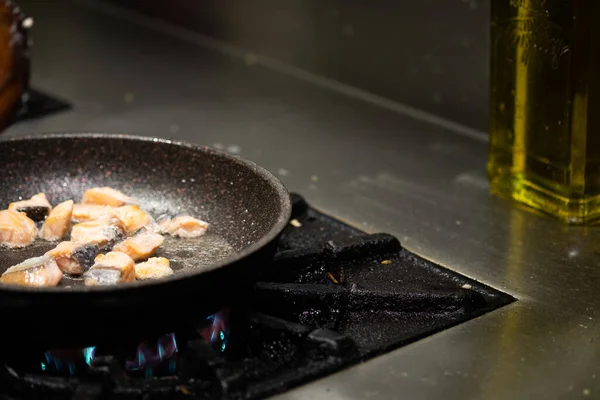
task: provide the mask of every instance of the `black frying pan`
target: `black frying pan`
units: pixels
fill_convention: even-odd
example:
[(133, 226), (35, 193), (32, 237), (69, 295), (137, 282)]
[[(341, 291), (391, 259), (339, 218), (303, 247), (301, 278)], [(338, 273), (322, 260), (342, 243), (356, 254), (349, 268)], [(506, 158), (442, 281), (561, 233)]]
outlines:
[[(188, 242), (184, 245), (164, 246), (165, 256), (173, 260), (175, 276), (155, 281), (145, 281), (108, 287), (87, 287), (63, 280), (62, 286), (41, 289), (0, 285), (0, 335), (19, 341), (34, 338), (36, 344), (60, 345), (118, 337), (125, 332), (144, 331), (158, 325), (162, 327), (175, 320), (188, 319), (215, 311), (238, 296), (242, 296), (275, 250), (276, 240), (288, 221), (291, 210), (289, 196), (283, 185), (269, 172), (253, 163), (214, 149), (165, 140), (121, 135), (93, 134), (59, 135), (54, 134), (0, 141), (0, 210), (20, 197), (25, 199), (39, 192), (45, 192), (52, 205), (68, 199), (80, 200), (84, 189), (95, 186), (109, 186), (123, 191), (139, 200), (142, 207), (155, 215), (189, 213), (210, 223), (209, 234), (199, 242)], [(40, 255), (53, 246), (39, 242), (23, 250), (0, 249), (0, 272), (24, 259)]]

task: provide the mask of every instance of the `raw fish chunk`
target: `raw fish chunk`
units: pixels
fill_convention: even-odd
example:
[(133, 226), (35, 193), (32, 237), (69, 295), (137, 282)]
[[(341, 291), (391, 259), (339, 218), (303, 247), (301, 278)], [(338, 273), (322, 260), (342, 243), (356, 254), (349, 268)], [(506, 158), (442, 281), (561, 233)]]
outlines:
[(96, 221), (102, 219), (113, 218), (117, 217), (117, 214), (115, 208), (109, 206), (92, 204), (74, 204), (72, 219), (78, 222), (83, 222)]
[(17, 265), (8, 268), (0, 277), (0, 282), (7, 284), (37, 287), (50, 287), (57, 286), (62, 279), (63, 275), (54, 258), (47, 256), (43, 256), (29, 259)]
[(117, 207), (129, 204), (137, 204), (137, 201), (133, 198), (126, 195), (119, 191), (109, 187), (97, 187), (86, 190), (83, 195), (82, 203), (87, 204), (109, 205), (107, 206)]
[(19, 248), (24, 247), (32, 243), (35, 239), (37, 235), (37, 229), (34, 221), (30, 219), (23, 213), (11, 210), (0, 211), (0, 245), (12, 248)]
[(165, 277), (173, 274), (174, 273), (170, 266), (169, 260), (163, 257), (154, 257), (145, 262), (141, 263), (135, 265), (135, 275), (137, 280), (153, 279), (157, 279)]
[(167, 233), (174, 236), (184, 238), (193, 238), (201, 236), (205, 234), (209, 226), (209, 224), (205, 222), (187, 215), (183, 215), (174, 218), (161, 221), (159, 224), (163, 232)]
[(71, 199), (56, 206), (50, 213), (44, 222), (40, 235), (41, 238), (50, 241), (55, 241), (63, 239), (68, 234), (71, 227), (71, 223), (74, 203)]
[(142, 228), (132, 236), (115, 245), (112, 251), (116, 251), (124, 253), (128, 255), (135, 261), (146, 259), (153, 255), (156, 251), (164, 242), (164, 237), (145, 228)]
[(96, 286), (113, 285), (124, 282), (130, 282), (135, 280), (135, 263), (128, 255), (118, 252), (110, 252), (105, 255), (100, 254), (96, 258), (95, 263), (84, 275), (84, 284), (87, 286)]
[(95, 221), (91, 221), (74, 225), (71, 232), (71, 241), (81, 243), (93, 243), (98, 245), (102, 249), (107, 249), (125, 233), (121, 221), (115, 218)]
[(127, 206), (122, 206), (115, 209), (117, 217), (123, 222), (127, 235), (135, 232), (141, 228), (145, 227), (154, 223), (153, 218), (146, 212), (136, 205), (125, 205)]

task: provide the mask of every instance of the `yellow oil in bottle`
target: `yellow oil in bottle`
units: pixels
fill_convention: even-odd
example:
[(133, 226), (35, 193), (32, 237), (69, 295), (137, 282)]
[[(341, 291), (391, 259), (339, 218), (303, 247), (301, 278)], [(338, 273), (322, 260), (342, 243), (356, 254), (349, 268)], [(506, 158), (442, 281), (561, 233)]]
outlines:
[(488, 162), (488, 171), (492, 192), (518, 201), (569, 223), (597, 223), (600, 216), (600, 0), (492, 0), (490, 151)]

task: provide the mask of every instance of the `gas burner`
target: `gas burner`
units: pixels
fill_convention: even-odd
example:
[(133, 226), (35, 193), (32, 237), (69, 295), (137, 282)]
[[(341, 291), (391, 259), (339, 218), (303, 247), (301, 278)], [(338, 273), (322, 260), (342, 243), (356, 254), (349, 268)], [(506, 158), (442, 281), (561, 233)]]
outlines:
[(193, 317), (193, 305), (189, 305), (191, 319), (183, 323), (186, 327), (171, 333), (135, 342), (106, 343), (84, 348), (37, 351), (32, 350), (5, 359), (0, 365), (0, 387), (9, 398), (42, 396), (56, 398), (167, 398), (184, 395), (190, 398), (254, 399), (272, 395), (391, 350), (498, 308), (514, 301), (512, 297), (425, 260), (405, 250), (394, 237), (384, 234), (369, 235), (312, 209), (298, 195), (293, 195), (293, 218), (280, 239), (278, 252), (247, 300), (207, 317)]

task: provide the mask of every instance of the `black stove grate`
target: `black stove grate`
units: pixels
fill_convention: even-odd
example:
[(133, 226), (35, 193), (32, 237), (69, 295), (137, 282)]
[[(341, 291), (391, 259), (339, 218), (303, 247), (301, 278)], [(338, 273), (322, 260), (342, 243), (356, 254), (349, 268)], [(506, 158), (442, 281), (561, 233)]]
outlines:
[(280, 392), (385, 352), (470, 319), (512, 302), (514, 298), (427, 261), (405, 250), (394, 237), (384, 234), (368, 235), (312, 209), (298, 195), (293, 195), (293, 219), (281, 238), (277, 255), (245, 304), (239, 304), (193, 323), (193, 327), (151, 340), (133, 344), (109, 344), (92, 348), (54, 351), (38, 354), (25, 354), (18, 360), (6, 361), (0, 371), (0, 386), (9, 398), (51, 398), (114, 399), (202, 398), (247, 399), (260, 398)]
[(68, 110), (71, 108), (70, 104), (64, 101), (35, 89), (29, 89), (27, 93), (23, 95), (17, 109), (13, 119), (5, 128), (12, 126), (21, 122), (37, 119), (49, 116), (53, 114)]
[(16, 115), (14, 123), (45, 117), (55, 113), (56, 113), (70, 109), (70, 104), (35, 89), (30, 89), (24, 99), (24, 101)]

